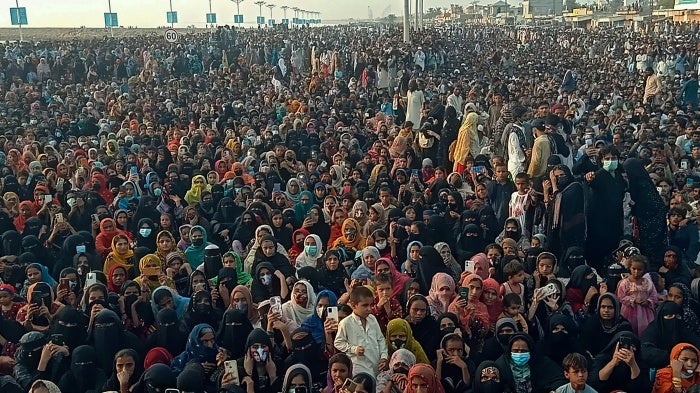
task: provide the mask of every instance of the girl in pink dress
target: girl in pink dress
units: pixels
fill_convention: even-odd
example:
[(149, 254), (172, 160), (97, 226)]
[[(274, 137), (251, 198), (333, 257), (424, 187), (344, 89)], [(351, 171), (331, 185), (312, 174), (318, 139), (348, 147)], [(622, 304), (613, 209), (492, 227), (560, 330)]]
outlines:
[(629, 276), (620, 281), (617, 288), (617, 295), (621, 302), (621, 314), (628, 319), (632, 326), (634, 333), (640, 336), (654, 318), (654, 306), (657, 302), (657, 293), (655, 287), (649, 277), (645, 274), (648, 266), (646, 258), (640, 255), (630, 256)]

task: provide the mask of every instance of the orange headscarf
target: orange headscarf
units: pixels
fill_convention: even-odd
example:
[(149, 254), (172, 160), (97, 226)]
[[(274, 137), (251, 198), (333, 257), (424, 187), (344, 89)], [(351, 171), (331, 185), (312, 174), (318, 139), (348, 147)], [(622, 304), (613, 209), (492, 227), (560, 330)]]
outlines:
[[(652, 393), (665, 393), (673, 390), (673, 372), (671, 366), (669, 365), (657, 371)], [(670, 360), (677, 360), (683, 350), (693, 350), (700, 359), (700, 351), (694, 346), (688, 343), (679, 343), (672, 348), (670, 355)], [(690, 378), (681, 377), (681, 389), (684, 391), (694, 384), (700, 383), (700, 374), (697, 373), (697, 368), (693, 371)], [(687, 370), (683, 370), (681, 375), (688, 374)]]
[(20, 214), (14, 219), (13, 223), (18, 232), (23, 232), (26, 224), (27, 219), (24, 218), (21, 213), (21, 208), (24, 206), (28, 207), (30, 211), (30, 218), (36, 216), (37, 212), (34, 204), (30, 201), (22, 201), (19, 205)]

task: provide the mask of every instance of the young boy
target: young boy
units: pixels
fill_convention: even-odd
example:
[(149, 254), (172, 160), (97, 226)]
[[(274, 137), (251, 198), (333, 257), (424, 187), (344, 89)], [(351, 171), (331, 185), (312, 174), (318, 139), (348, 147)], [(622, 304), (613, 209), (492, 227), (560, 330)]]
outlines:
[(503, 296), (503, 303), (504, 311), (500, 314), (499, 319), (502, 317), (506, 317), (513, 318), (517, 322), (519, 330), (527, 334), (528, 332), (528, 325), (526, 320), (521, 312), (521, 308), (523, 307), (523, 303), (522, 299), (519, 295), (512, 293)]
[[(518, 220), (521, 228), (526, 228), (525, 221), (525, 216), (530, 200), (528, 196), (530, 185), (530, 179), (528, 174), (522, 172), (515, 175), (515, 185), (516, 191), (511, 194), (509, 205), (509, 217), (513, 217)], [(524, 235), (529, 236), (529, 233)]]
[(391, 296), (393, 287), (392, 278), (391, 273), (379, 273), (375, 279), (375, 291), (377, 295), (372, 304), (372, 313), (377, 320), (383, 334), (385, 333), (388, 322), (396, 318), (402, 318), (402, 310), (400, 302)]
[[(501, 297), (512, 293), (518, 295), (521, 299), (521, 304), (524, 304), (524, 287), (523, 283), (525, 279), (525, 275), (524, 266), (518, 260), (512, 260), (503, 267), (503, 274), (508, 280), (502, 284), (500, 289)], [(524, 312), (524, 309), (520, 310)]]
[(388, 369), (388, 350), (384, 336), (375, 317), (370, 314), (374, 297), (370, 289), (364, 286), (359, 286), (352, 289), (349, 300), (353, 313), (341, 321), (338, 326), (338, 331), (334, 343), (335, 348), (339, 351), (344, 353), (352, 360), (354, 373), (365, 372), (376, 378), (379, 372)]
[(563, 360), (564, 375), (570, 382), (556, 389), (555, 393), (596, 393), (598, 392), (586, 384), (588, 376), (587, 361), (585, 357), (578, 353), (570, 353)]

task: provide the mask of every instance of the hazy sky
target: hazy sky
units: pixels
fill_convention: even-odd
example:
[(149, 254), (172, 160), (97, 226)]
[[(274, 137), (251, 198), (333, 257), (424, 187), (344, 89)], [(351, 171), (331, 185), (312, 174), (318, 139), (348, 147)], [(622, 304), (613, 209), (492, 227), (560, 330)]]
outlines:
[[(19, 0), (20, 7), (26, 7), (27, 11), (29, 27), (77, 27), (83, 25), (89, 27), (104, 27), (103, 13), (107, 12), (108, 0)], [(273, 11), (274, 20), (282, 19), (282, 11), (279, 7), (283, 5), (321, 12), (321, 19), (334, 20), (352, 18), (368, 18), (368, 6), (371, 7), (374, 17), (378, 18), (387, 13), (393, 13), (400, 16), (404, 0), (266, 0), (278, 6)], [(134, 25), (142, 27), (154, 27), (166, 24), (166, 13), (169, 9), (169, 0), (112, 0), (112, 11), (117, 13), (120, 26)], [(209, 5), (209, 0), (172, 0), (174, 10), (178, 12), (179, 26), (184, 27), (188, 25), (204, 25)], [(236, 4), (229, 0), (211, 0), (213, 12), (217, 13), (218, 24), (233, 24), (233, 16), (236, 12)], [(246, 22), (254, 22), (258, 12), (258, 6), (254, 4), (254, 0), (244, 0), (240, 6)], [(0, 27), (10, 27), (9, 8), (15, 6), (14, 0), (0, 2), (4, 9), (0, 8)], [(445, 7), (452, 3), (468, 3), (454, 0), (424, 0), (424, 8), (441, 6)], [(271, 11), (263, 6), (263, 15), (268, 19)], [(492, 3), (496, 0), (482, 0), (481, 3)], [(288, 18), (293, 18), (293, 12), (288, 10)]]

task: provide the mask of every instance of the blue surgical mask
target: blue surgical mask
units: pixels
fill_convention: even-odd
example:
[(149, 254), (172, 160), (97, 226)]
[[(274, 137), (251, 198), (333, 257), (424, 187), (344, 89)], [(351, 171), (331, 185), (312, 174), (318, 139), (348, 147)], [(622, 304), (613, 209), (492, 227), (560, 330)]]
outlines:
[(616, 170), (618, 166), (618, 160), (616, 159), (614, 160), (603, 160), (603, 169), (609, 172), (612, 172)]
[(160, 197), (162, 193), (162, 189), (161, 188), (157, 188), (153, 190), (154, 196), (159, 197)]
[(139, 231), (140, 235), (144, 237), (148, 237), (151, 233), (151, 229), (149, 228), (141, 228)]
[(313, 256), (317, 254), (318, 248), (316, 245), (305, 245), (305, 247), (304, 247), (306, 255), (311, 256)]
[(511, 357), (514, 363), (519, 366), (525, 365), (530, 359), (530, 353), (528, 352), (524, 352), (522, 353), (511, 353)]
[(258, 348), (257, 351), (260, 357), (261, 362), (265, 362), (267, 359), (267, 352), (262, 348)]

